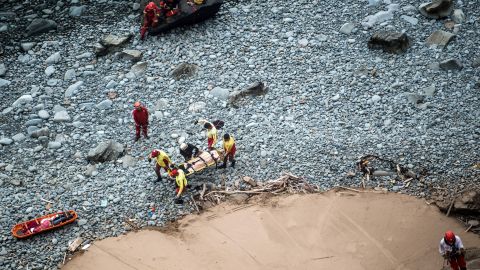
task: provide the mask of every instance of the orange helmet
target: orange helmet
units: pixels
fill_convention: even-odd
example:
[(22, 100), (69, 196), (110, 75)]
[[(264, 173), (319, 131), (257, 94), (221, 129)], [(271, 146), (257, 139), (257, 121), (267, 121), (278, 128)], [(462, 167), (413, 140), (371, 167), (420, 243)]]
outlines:
[(134, 104), (134, 107), (140, 107), (141, 105), (142, 104), (138, 101), (137, 100)]
[(444, 240), (447, 244), (452, 245), (455, 243), (456, 238), (454, 233), (450, 230), (445, 233)]
[(153, 151), (152, 149), (151, 155), (152, 157), (156, 157), (160, 154), (158, 150), (154, 149)]

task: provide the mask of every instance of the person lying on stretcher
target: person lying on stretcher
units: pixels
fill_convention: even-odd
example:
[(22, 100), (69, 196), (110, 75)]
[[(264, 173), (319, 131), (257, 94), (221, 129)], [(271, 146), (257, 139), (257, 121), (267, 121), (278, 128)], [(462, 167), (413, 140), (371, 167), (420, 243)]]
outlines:
[(182, 143), (180, 146), (180, 153), (184, 158), (186, 162), (193, 158), (197, 157), (201, 152), (197, 147), (189, 143)]

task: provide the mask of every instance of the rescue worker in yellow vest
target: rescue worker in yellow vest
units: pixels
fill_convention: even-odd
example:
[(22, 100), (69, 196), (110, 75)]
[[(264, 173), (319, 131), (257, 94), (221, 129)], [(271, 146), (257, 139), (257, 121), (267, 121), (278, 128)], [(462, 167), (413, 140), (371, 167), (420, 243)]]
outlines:
[(227, 133), (223, 135), (223, 141), (224, 157), (223, 164), (218, 168), (226, 168), (229, 159), (231, 163), (231, 167), (234, 168), (235, 164), (235, 160), (236, 146), (234, 136)]
[(208, 121), (201, 119), (203, 120), (198, 120), (198, 123), (203, 124), (204, 128), (208, 129), (207, 130), (207, 134), (208, 150), (211, 150), (215, 148), (215, 144), (217, 143), (217, 138), (218, 132), (215, 126), (215, 125)]
[(155, 172), (157, 176), (157, 180), (155, 182), (161, 181), (161, 177), (160, 168), (163, 168), (167, 173), (171, 172), (169, 168), (172, 163), (170, 157), (163, 151), (158, 149), (154, 149), (150, 154), (148, 157), (148, 161), (151, 162), (152, 159), (156, 159)]
[(184, 201), (181, 199), (181, 195), (183, 194), (187, 187), (188, 183), (183, 170), (174, 168), (176, 169), (172, 169), (169, 175), (172, 177), (175, 177), (176, 191), (175, 203), (181, 203)]

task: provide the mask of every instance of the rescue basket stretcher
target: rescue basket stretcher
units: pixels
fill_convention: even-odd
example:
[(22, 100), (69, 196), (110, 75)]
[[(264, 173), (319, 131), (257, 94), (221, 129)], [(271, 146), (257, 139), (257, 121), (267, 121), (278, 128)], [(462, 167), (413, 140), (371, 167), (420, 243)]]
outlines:
[(196, 157), (191, 159), (183, 163), (178, 167), (184, 171), (186, 176), (199, 172), (203, 170), (208, 167), (216, 166), (223, 161), (223, 157), (224, 155), (223, 150), (217, 149), (203, 151)]

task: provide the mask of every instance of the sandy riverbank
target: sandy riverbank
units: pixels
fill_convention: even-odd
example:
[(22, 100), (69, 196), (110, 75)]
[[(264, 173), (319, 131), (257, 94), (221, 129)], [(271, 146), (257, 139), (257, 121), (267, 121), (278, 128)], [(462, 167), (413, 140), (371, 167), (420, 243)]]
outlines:
[(435, 206), (427, 205), (424, 200), (417, 199), (406, 195), (344, 192), (331, 192), (323, 194), (285, 197), (269, 201), (265, 204), (239, 205), (220, 205), (200, 215), (188, 216), (180, 221), (177, 229), (173, 228), (167, 233), (156, 231), (146, 230), (96, 242), (86, 253), (74, 259), (65, 266), (65, 270), (80, 269), (178, 269), (352, 269), (441, 269), (443, 262), (437, 251), (438, 243), (445, 230), (452, 229), (461, 236), (466, 247), (480, 247), (480, 238), (476, 235), (464, 232), (464, 227), (454, 219), (445, 217)]

